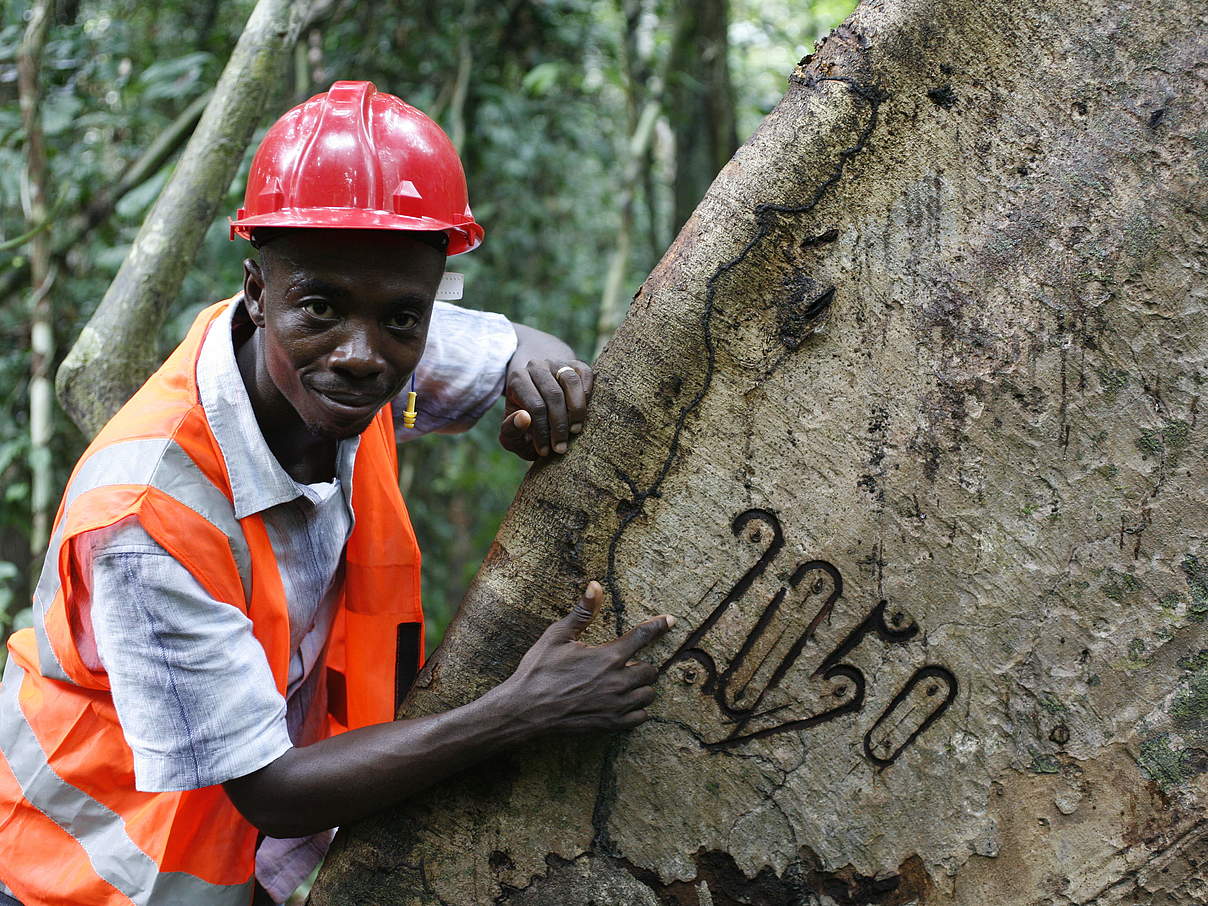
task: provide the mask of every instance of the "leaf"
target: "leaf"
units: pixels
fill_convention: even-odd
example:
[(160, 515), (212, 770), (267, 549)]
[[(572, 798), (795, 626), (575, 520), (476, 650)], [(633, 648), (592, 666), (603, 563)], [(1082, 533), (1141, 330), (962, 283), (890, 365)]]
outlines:
[(538, 64), (526, 73), (522, 80), (522, 88), (530, 94), (539, 97), (547, 94), (560, 83), (564, 75), (564, 64), (560, 61), (547, 61)]
[[(20, 211), (20, 187), (21, 175), (24, 169), (24, 155), (14, 149), (0, 148), (0, 208), (10, 209), (15, 212)], [(19, 228), (25, 224), (23, 220), (17, 229), (16, 234), (24, 231)]]
[(42, 102), (42, 120), (44, 133), (48, 136), (54, 136), (64, 132), (73, 127), (75, 119), (83, 107), (83, 102), (76, 95), (64, 92), (60, 92), (47, 96)]
[(212, 58), (211, 54), (204, 52), (195, 52), (170, 60), (159, 61), (148, 66), (139, 77), (138, 82), (146, 88), (143, 94), (143, 100), (152, 100), (164, 98), (178, 98), (189, 94), (199, 81), (205, 66)]
[(27, 433), (23, 432), (14, 438), (0, 445), (0, 473), (4, 472), (18, 457), (23, 456), (29, 445)]
[(21, 132), (21, 118), (15, 104), (10, 107), (0, 108), (0, 145), (7, 143), (11, 137)]

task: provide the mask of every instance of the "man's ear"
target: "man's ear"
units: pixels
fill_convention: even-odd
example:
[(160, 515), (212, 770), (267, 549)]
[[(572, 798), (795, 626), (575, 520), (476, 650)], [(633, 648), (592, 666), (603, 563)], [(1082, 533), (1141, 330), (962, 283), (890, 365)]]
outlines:
[(264, 328), (265, 324), (264, 301), (265, 281), (261, 265), (253, 259), (248, 258), (243, 261), (244, 273), (244, 283), (243, 287), (245, 306), (252, 322), (259, 328)]

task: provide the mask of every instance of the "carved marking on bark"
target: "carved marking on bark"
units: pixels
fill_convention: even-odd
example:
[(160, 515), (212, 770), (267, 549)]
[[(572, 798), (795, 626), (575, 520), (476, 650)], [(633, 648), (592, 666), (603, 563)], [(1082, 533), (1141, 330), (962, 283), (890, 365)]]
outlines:
[[(865, 735), (863, 749), (866, 757), (882, 768), (892, 764), (913, 741), (941, 717), (958, 694), (958, 685), (955, 675), (945, 667), (938, 665), (926, 665), (915, 672), (907, 681)], [(880, 741), (874, 742), (873, 737), (879, 727), (905, 702), (909, 699), (916, 689), (922, 689), (927, 697), (933, 697), (943, 689), (945, 695), (902, 742), (894, 748), (892, 742), (893, 734), (918, 710), (917, 706), (910, 709), (886, 734)], [(882, 750), (882, 755), (875, 754), (878, 748)]]
[[(842, 83), (869, 105), (870, 113), (854, 144), (840, 151), (835, 166), (827, 178), (820, 183), (809, 200), (801, 205), (761, 204), (755, 210), (757, 229), (738, 254), (718, 267), (706, 282), (706, 295), (701, 316), (702, 332), (706, 353), (703, 383), (696, 394), (678, 413), (667, 453), (654, 479), (645, 491), (635, 491), (609, 544), (605, 582), (611, 597), (615, 628), (618, 635), (623, 633), (625, 606), (616, 581), (616, 554), (619, 543), (633, 521), (642, 511), (646, 500), (657, 496), (679, 453), (680, 442), (687, 420), (700, 405), (709, 391), (716, 366), (716, 353), (711, 324), (720, 279), (743, 262), (772, 231), (778, 215), (801, 215), (813, 210), (842, 177), (848, 162), (864, 149), (877, 123), (879, 107), (885, 95), (879, 88), (863, 85), (850, 78), (838, 76), (822, 76), (816, 82), (836, 81)], [(810, 303), (813, 318), (817, 318), (828, 308), (835, 294), (832, 287)], [(838, 237), (828, 231), (810, 242), (829, 242)], [(620, 477), (632, 490), (637, 484), (622, 472)], [(798, 330), (798, 342), (805, 336)]]
[[(886, 618), (887, 600), (882, 600), (825, 658), (811, 676), (841, 682), (832, 692), (840, 703), (804, 717), (768, 722), (797, 702), (761, 708), (769, 692), (778, 688), (824, 620), (829, 620), (843, 591), (843, 577), (834, 565), (818, 558), (800, 563), (762, 611), (732, 660), (722, 669), (703, 643), (720, 620), (746, 595), (783, 549), (785, 540), (779, 518), (767, 509), (751, 509), (737, 515), (732, 524), (732, 533), (759, 544), (768, 530), (766, 546), (756, 563), (741, 576), (713, 610), (659, 669), (664, 674), (674, 663), (686, 664), (685, 682), (696, 684), (695, 666), (704, 671), (701, 693), (711, 697), (734, 727), (724, 739), (700, 742), (704, 747), (716, 751), (775, 734), (811, 730), (844, 715), (859, 712), (864, 705), (867, 682), (863, 672), (843, 660), (871, 633), (887, 644), (906, 644), (919, 635), (919, 626), (899, 611)], [(864, 735), (864, 756), (880, 767), (890, 766), (912, 742), (943, 715), (957, 695), (959, 684), (951, 670), (936, 663), (917, 668)], [(799, 587), (810, 573), (818, 573), (809, 590), (818, 595), (826, 591), (828, 578), (831, 590), (808, 623), (793, 639), (793, 616), (784, 605), (789, 592)], [(784, 650), (778, 663), (771, 667), (775, 654)]]
[[(678, 413), (667, 452), (654, 478), (645, 490), (638, 491), (636, 482), (618, 467), (619, 478), (631, 489), (631, 499), (622, 502), (620, 523), (609, 541), (604, 585), (609, 590), (615, 630), (618, 636), (624, 632), (625, 606), (616, 577), (616, 561), (619, 544), (631, 524), (642, 512), (647, 500), (657, 497), (679, 454), (680, 441), (688, 419), (699, 407), (710, 389), (716, 366), (716, 350), (711, 329), (719, 281), (748, 257), (772, 231), (780, 217), (806, 214), (815, 208), (842, 177), (850, 160), (864, 150), (877, 124), (880, 104), (886, 95), (880, 88), (861, 84), (853, 79), (841, 76), (819, 76), (814, 84), (830, 81), (842, 83), (869, 106), (869, 116), (853, 144), (838, 153), (836, 163), (828, 176), (815, 189), (809, 200), (802, 204), (762, 204), (755, 207), (757, 229), (736, 256), (718, 266), (706, 282), (706, 294), (701, 316), (702, 335), (706, 353), (703, 382), (695, 395)], [(607, 825), (616, 793), (613, 765), (623, 743), (620, 736), (611, 741), (602, 761), (600, 787), (593, 810), (593, 848), (598, 852), (612, 854)], [(815, 308), (818, 314), (824, 313), (833, 298), (833, 290)], [(805, 335), (798, 330), (797, 336), (803, 339)]]

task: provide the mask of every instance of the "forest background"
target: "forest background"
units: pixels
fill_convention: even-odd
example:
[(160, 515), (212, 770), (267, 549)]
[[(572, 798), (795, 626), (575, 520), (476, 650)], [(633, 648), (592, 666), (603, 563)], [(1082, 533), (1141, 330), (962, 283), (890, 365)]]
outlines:
[[(439, 121), (461, 151), (477, 220), (488, 230), (482, 248), (449, 264), (466, 275), (465, 306), (495, 310), (563, 337), (589, 362), (615, 329), (630, 299), (727, 159), (779, 100), (792, 65), (853, 9), (856, 0), (520, 0), (434, 4), (376, 0), (316, 0), (288, 67), (275, 85), (261, 124), (159, 335), (164, 353), (176, 343), (201, 307), (238, 291), (247, 243), (228, 241), (227, 217), (239, 206), (252, 153), (268, 125), (285, 110), (340, 79), (366, 79), (414, 104)], [(31, 321), (40, 300), (53, 336), (51, 375), (108, 287), (184, 145), (253, 7), (251, 0), (144, 3), (133, 0), (58, 0), (50, 5), (44, 45), (31, 55), (26, 33), (37, 1), (7, 3), (0, 15), (0, 446), (0, 638), (30, 622), (29, 602), (58, 495), (87, 439), (55, 403), (48, 431), (30, 441)], [(488, 546), (527, 466), (497, 446), (497, 410), (464, 436), (422, 438), (401, 450), (400, 480), (423, 548), (429, 648), (436, 645)], [(30, 140), (19, 102), (25, 91), (44, 135), (44, 155)], [(46, 280), (30, 276), (38, 242), (48, 253)], [(50, 495), (35, 493), (37, 471), (49, 476)]]

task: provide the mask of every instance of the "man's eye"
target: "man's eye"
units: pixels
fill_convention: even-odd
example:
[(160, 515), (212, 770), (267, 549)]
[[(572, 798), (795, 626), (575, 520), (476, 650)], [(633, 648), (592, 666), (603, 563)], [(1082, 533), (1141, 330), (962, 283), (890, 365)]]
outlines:
[(334, 316), (334, 311), (329, 304), (321, 300), (308, 300), (301, 305), (302, 309), (307, 313), (313, 317), (320, 320), (331, 320)]
[(399, 312), (391, 316), (387, 323), (388, 328), (399, 330), (409, 330), (414, 328), (418, 324), (419, 320), (418, 316), (412, 312), (405, 312)]

